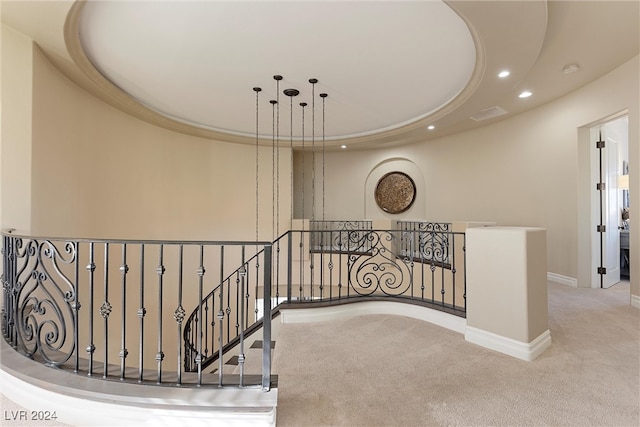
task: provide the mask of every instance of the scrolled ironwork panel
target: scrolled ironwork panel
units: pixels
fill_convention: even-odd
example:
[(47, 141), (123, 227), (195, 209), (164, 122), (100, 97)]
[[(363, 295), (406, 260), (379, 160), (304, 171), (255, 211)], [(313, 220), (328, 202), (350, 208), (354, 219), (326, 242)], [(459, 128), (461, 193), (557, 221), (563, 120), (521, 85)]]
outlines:
[(310, 241), (310, 247), (312, 252), (336, 252), (340, 253), (357, 251), (366, 252), (370, 249), (368, 246), (362, 244), (368, 242), (362, 237), (372, 229), (372, 221), (344, 220), (334, 220), (332, 221), (312, 221), (310, 224), (311, 231)]
[(419, 234), (418, 253), (418, 257), (428, 261), (431, 261), (441, 263), (449, 263), (449, 238), (448, 234), (440, 232), (422, 232)]
[(349, 288), (357, 294), (362, 296), (380, 293), (386, 295), (402, 295), (411, 290), (412, 282), (412, 275), (410, 267), (404, 259), (399, 259), (392, 248), (398, 238), (392, 232), (372, 231), (365, 234), (363, 238), (369, 243), (370, 253), (365, 254), (353, 253), (349, 255), (348, 268), (348, 274)]
[(451, 223), (431, 222), (407, 221), (397, 221), (397, 229), (403, 233), (399, 243), (400, 253), (404, 256), (410, 257), (417, 261), (429, 263), (447, 264), (450, 263), (450, 243)]
[(54, 242), (49, 240), (40, 241), (16, 239), (14, 247), (17, 264), (17, 272), (15, 277), (14, 296), (17, 334), (19, 345), (27, 357), (42, 358), (45, 364), (55, 366), (62, 365), (70, 359), (77, 346), (74, 336), (71, 332), (74, 324), (75, 290), (65, 266), (73, 266), (77, 261), (77, 244), (73, 242), (61, 242), (62, 249), (58, 248)]

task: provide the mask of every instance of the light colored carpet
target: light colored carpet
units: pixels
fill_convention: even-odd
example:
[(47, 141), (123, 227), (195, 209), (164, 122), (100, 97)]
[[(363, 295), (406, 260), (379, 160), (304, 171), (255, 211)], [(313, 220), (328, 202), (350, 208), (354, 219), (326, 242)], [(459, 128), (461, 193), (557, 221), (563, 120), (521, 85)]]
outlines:
[(283, 426), (576, 426), (640, 426), (640, 311), (629, 305), (628, 282), (607, 290), (573, 288), (549, 283), (549, 322), (553, 346), (533, 362), (525, 362), (465, 342), (462, 335), (424, 322), (399, 316), (370, 315), (351, 319), (308, 324), (279, 324), (273, 367), (279, 378), (278, 425)]

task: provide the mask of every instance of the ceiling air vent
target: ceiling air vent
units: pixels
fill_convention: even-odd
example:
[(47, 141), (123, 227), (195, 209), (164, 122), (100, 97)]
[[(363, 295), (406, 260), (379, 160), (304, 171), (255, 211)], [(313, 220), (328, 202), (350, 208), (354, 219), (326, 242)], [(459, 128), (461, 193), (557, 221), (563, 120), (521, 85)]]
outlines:
[(470, 117), (473, 121), (481, 121), (507, 114), (507, 111), (497, 106), (486, 108), (476, 114)]

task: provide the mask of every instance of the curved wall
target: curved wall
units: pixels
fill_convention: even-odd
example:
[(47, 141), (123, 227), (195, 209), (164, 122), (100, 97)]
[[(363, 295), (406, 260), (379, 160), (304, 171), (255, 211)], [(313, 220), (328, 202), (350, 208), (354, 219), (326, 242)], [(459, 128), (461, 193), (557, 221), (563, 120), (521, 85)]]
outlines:
[[(215, 141), (180, 134), (154, 126), (125, 114), (105, 104), (78, 87), (65, 77), (36, 49), (34, 56), (33, 77), (32, 198), (32, 234), (41, 235), (160, 239), (254, 240), (256, 236), (256, 147)], [(271, 149), (261, 148), (259, 170), (260, 178), (259, 215), (261, 240), (271, 240), (273, 232), (272, 217), (272, 174)], [(281, 230), (289, 227), (289, 207), (288, 198), (281, 201)], [(290, 151), (283, 149), (281, 156), (281, 174), (288, 177), (290, 173)], [(281, 193), (289, 195), (289, 180), (282, 180)]]
[[(589, 214), (582, 205), (583, 195), (580, 191), (579, 170), (590, 167), (579, 154), (582, 142), (578, 137), (580, 129), (621, 111), (629, 110), (629, 148), (632, 210), (640, 199), (639, 176), (640, 161), (639, 134), (639, 60), (637, 56), (600, 79), (566, 96), (528, 112), (491, 124), (479, 129), (419, 144), (375, 150), (330, 152), (326, 153), (326, 210), (328, 218), (361, 218), (364, 212), (371, 219), (391, 217), (380, 210), (365, 208), (375, 204), (372, 191), (367, 188), (366, 179), (378, 165), (395, 158), (410, 159), (424, 177), (424, 217), (418, 212), (411, 212), (411, 219), (433, 221), (473, 221), (496, 222), (500, 225), (541, 227), (547, 229), (548, 271), (577, 281), (578, 286), (591, 286), (584, 278), (583, 265), (591, 260), (578, 250), (590, 233), (589, 226), (581, 223)], [(637, 259), (640, 249), (638, 228), (631, 227), (631, 259)], [(636, 262), (631, 271), (633, 295), (640, 295), (640, 271)]]
[(33, 42), (22, 34), (3, 24), (1, 28), (1, 50), (2, 54), (1, 69), (1, 108), (0, 181), (0, 223), (3, 228), (12, 228), (20, 232), (29, 233), (31, 223), (31, 148), (32, 126), (32, 106)]

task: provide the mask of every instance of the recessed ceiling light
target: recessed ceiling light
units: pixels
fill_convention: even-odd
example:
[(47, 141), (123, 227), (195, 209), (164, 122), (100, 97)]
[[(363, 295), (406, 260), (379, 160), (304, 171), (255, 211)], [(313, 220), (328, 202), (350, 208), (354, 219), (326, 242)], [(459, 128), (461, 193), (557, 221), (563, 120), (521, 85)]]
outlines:
[(435, 126), (434, 125), (430, 125), (426, 128), (429, 130), (431, 130), (435, 129)]
[(348, 147), (345, 145), (341, 145), (342, 150), (343, 149), (346, 149)]
[(510, 75), (510, 71), (506, 70), (502, 70), (498, 75), (499, 78), (505, 78), (509, 76)]
[(528, 91), (523, 91), (517, 96), (520, 98), (527, 98), (531, 96), (532, 94), (532, 92)]

